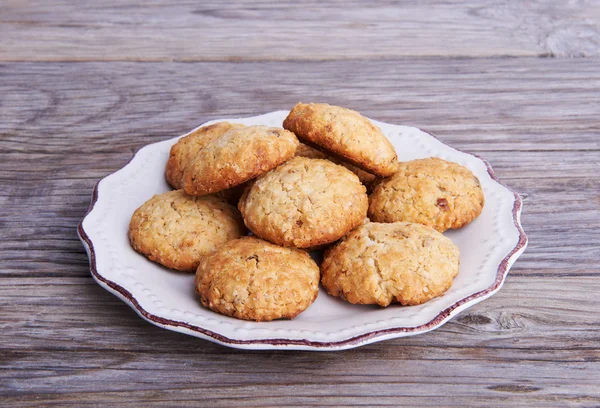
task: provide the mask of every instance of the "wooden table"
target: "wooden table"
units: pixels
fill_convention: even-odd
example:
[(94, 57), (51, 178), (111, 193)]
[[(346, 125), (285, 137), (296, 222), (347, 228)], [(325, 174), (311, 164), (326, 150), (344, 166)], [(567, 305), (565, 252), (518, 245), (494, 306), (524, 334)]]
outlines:
[[(36, 405), (181, 406), (381, 405), (466, 406), (598, 406), (600, 395), (600, 1), (535, 1), (329, 2), (238, 2), (227, 6), (217, 1), (173, 3), (165, 1), (134, 2), (55, 1), (31, 3), (7, 0), (0, 7), (0, 227), (0, 406)], [(530, 240), (529, 248), (512, 269), (500, 293), (465, 312), (440, 329), (424, 335), (387, 341), (343, 352), (238, 351), (152, 326), (92, 280), (85, 252), (76, 235), (76, 226), (86, 211), (94, 183), (124, 165), (141, 146), (176, 136), (212, 118), (243, 116), (289, 108), (298, 101), (325, 101), (353, 108), (379, 120), (423, 127), (436, 133), (444, 142), (489, 159), (500, 179), (524, 197), (523, 223)]]

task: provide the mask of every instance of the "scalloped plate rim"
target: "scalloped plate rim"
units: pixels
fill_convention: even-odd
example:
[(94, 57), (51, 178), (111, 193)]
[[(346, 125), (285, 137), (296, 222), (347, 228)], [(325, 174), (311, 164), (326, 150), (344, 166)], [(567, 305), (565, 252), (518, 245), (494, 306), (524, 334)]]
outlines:
[[(154, 145), (176, 140), (203, 126), (223, 120), (237, 120), (256, 119), (289, 111), (279, 110), (260, 115), (237, 118), (226, 118), (208, 121), (180, 136), (146, 145), (137, 150), (126, 165), (102, 178), (94, 187), (91, 202), (85, 215), (78, 225), (77, 233), (88, 255), (91, 275), (99, 285), (122, 300), (145, 320), (159, 327), (201, 338), (222, 345), (240, 349), (267, 349), (312, 350), (322, 351), (350, 349), (379, 341), (425, 333), (441, 326), (462, 311), (490, 297), (500, 290), (512, 265), (527, 247), (528, 241), (521, 224), (522, 198), (499, 180), (486, 160), (472, 153), (468, 153), (444, 143), (432, 133), (421, 128), (417, 128), (455, 151), (472, 156), (484, 164), (492, 180), (514, 195), (512, 216), (519, 238), (515, 246), (498, 265), (495, 281), (487, 288), (457, 301), (439, 313), (427, 323), (412, 327), (396, 327), (372, 331), (338, 341), (327, 342), (302, 339), (272, 338), (243, 340), (231, 338), (193, 324), (166, 318), (150, 313), (144, 309), (132, 294), (124, 287), (102, 276), (97, 269), (94, 245), (83, 226), (84, 221), (93, 210), (99, 199), (98, 189), (102, 182), (109, 177), (114, 176), (132, 164), (141, 151)], [(373, 120), (373, 122), (396, 126), (392, 124)]]

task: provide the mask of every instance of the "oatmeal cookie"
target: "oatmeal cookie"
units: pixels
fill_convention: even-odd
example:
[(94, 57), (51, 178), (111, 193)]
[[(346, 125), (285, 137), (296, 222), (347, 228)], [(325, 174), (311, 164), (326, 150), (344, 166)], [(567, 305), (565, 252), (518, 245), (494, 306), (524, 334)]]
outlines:
[(376, 304), (384, 307), (394, 302), (404, 305), (418, 305), (442, 294), (450, 287), (459, 270), (459, 250), (450, 239), (433, 229), (423, 225), (403, 222), (395, 223), (368, 223), (356, 229), (333, 247), (326, 251), (321, 267), (322, 275), (322, 284), (329, 294), (355, 304)]
[(220, 137), (230, 130), (243, 128), (245, 125), (234, 124), (227, 122), (220, 122), (214, 124), (202, 127), (179, 139), (171, 148), (166, 167), (166, 178), (169, 184), (175, 189), (181, 189), (183, 174), (187, 167), (201, 150), (213, 141)]
[(280, 128), (261, 126), (250, 126), (237, 129), (232, 129), (203, 148), (186, 168), (183, 173), (182, 187), (188, 195), (201, 196), (227, 189), (243, 183), (269, 171), (294, 156), (295, 151), (299, 143), (296, 137), (293, 133)]
[(458, 164), (432, 157), (401, 163), (397, 173), (391, 177), (380, 182), (374, 189), (370, 196), (369, 217), (372, 221), (381, 222), (390, 222), (403, 221), (414, 222), (430, 226), (441, 232), (451, 228), (459, 228), (471, 222), (481, 213), (484, 205), (484, 196), (478, 178), (468, 169)]
[(223, 199), (212, 196), (197, 198), (186, 196), (182, 190), (175, 190), (160, 195), (156, 195), (147, 201), (133, 213), (129, 227), (129, 237), (132, 247), (138, 252), (146, 256), (151, 260), (172, 269), (183, 271), (195, 271), (201, 258), (213, 250), (219, 245), (246, 234), (243, 222), (237, 209), (227, 203)]
[(397, 157), (395, 149), (379, 128), (357, 112), (352, 110), (332, 105), (311, 103), (309, 104), (297, 103), (283, 122), (283, 127), (295, 133), (302, 142), (312, 145), (377, 176), (386, 177), (391, 175), (396, 171)]
[(246, 237), (230, 241), (220, 247), (212, 254), (202, 259), (196, 273), (196, 289), (203, 305), (219, 313), (244, 320), (267, 321), (282, 318), (293, 318), (310, 306), (317, 298), (320, 273), (317, 265), (306, 252), (297, 249), (280, 247), (254, 237)]
[(356, 175), (344, 167), (326, 160), (295, 157), (253, 182), (252, 186), (246, 189), (238, 205), (248, 228), (256, 235), (279, 245), (301, 248), (310, 248), (329, 243), (337, 240), (362, 223), (365, 217), (368, 204), (365, 186), (361, 184)]

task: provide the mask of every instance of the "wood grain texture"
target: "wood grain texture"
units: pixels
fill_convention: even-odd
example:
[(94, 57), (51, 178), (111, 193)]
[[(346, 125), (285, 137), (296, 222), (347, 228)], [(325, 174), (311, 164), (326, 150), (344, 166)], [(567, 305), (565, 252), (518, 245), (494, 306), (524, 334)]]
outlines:
[[(460, 406), (596, 406), (600, 401), (600, 321), (598, 317), (600, 277), (600, 131), (597, 99), (600, 89), (598, 59), (427, 59), (380, 61), (184, 63), (0, 63), (0, 224), (3, 236), (0, 247), (0, 401), (7, 406), (51, 405), (178, 406), (387, 405)], [(87, 258), (74, 230), (88, 206), (92, 187), (97, 180), (124, 165), (139, 147), (180, 134), (207, 120), (222, 117), (246, 116), (290, 107), (299, 100), (323, 100), (357, 109), (378, 120), (420, 126), (435, 133), (445, 142), (490, 160), (499, 178), (524, 196), (523, 224), (531, 245), (513, 268), (502, 291), (465, 312), (440, 329), (421, 336), (392, 340), (338, 353), (237, 351), (155, 327), (141, 320), (131, 309), (94, 283), (89, 274)]]
[(440, 0), (424, 2), (405, 1), (386, 1), (371, 3), (356, 1), (257, 2), (248, 0), (236, 2), (204, 1), (165, 2), (156, 0), (140, 2), (130, 0), (117, 2), (77, 1), (27, 1), (10, 0), (3, 2), (0, 18), (0, 61), (196, 61), (285, 60), (293, 59), (316, 60), (445, 56), (453, 57), (532, 56), (584, 57), (600, 55), (600, 3), (594, 0), (562, 1), (533, 0), (525, 2), (517, 0)]
[[(600, 89), (600, 59), (561, 60), (528, 58), (467, 60), (432, 59), (372, 62), (368, 61), (241, 63), (84, 63), (44, 64), (40, 63), (0, 64), (1, 121), (0, 126), (0, 152), (7, 154), (29, 153), (26, 157), (35, 160), (33, 153), (65, 153), (63, 160), (74, 160), (66, 153), (115, 153), (130, 154), (143, 145), (179, 135), (200, 124), (216, 117), (250, 116), (279, 109), (289, 109), (298, 101), (318, 100), (351, 107), (374, 119), (423, 127), (441, 136), (448, 144), (461, 143), (462, 148), (475, 152), (491, 151), (506, 152), (517, 150), (533, 156), (551, 151), (573, 150), (592, 151), (600, 149), (597, 96)], [(567, 168), (548, 166), (553, 175), (563, 174)]]

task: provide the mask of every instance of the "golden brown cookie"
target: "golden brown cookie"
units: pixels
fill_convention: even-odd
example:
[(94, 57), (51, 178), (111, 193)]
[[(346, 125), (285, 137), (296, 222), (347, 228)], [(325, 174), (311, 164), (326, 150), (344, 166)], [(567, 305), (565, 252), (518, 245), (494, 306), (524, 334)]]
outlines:
[(213, 253), (201, 261), (196, 274), (196, 289), (203, 305), (219, 313), (244, 320), (267, 321), (282, 318), (294, 318), (317, 299), (320, 273), (317, 265), (305, 251), (280, 247), (254, 237), (245, 237), (225, 243)]
[(169, 157), (166, 167), (166, 179), (173, 188), (178, 189), (182, 189), (182, 180), (184, 171), (200, 151), (210, 143), (223, 135), (229, 130), (243, 128), (245, 125), (234, 124), (227, 122), (221, 122), (202, 127), (179, 139), (171, 148)]
[(329, 243), (337, 240), (362, 223), (366, 215), (368, 204), (365, 186), (361, 184), (356, 175), (345, 168), (326, 160), (295, 157), (255, 181), (243, 194), (238, 205), (247, 226), (253, 233), (276, 244), (288, 247), (309, 248)]
[(333, 247), (326, 251), (321, 267), (323, 286), (330, 294), (355, 304), (377, 304), (384, 307), (395, 301), (403, 305), (418, 305), (442, 294), (451, 286), (454, 278), (459, 273), (459, 250), (450, 239), (433, 229), (419, 224), (399, 222), (395, 223), (368, 223), (356, 229)]
[(293, 133), (280, 128), (261, 126), (250, 126), (242, 128), (233, 129), (213, 141), (202, 149), (183, 173), (183, 189), (187, 194), (195, 196), (202, 196), (236, 186), (267, 172), (294, 156), (295, 151), (299, 143), (296, 137)]
[(326, 104), (311, 104), (297, 103), (283, 122), (283, 127), (295, 133), (302, 142), (310, 144), (353, 164), (366, 171), (375, 175), (385, 177), (392, 175), (396, 171), (397, 161), (397, 155), (393, 146), (377, 126), (355, 111), (340, 107)]
[(342, 165), (357, 175), (359, 179), (368, 189), (371, 185), (377, 178), (376, 176), (363, 170), (360, 168), (351, 164), (338, 159), (334, 157), (330, 156), (301, 142), (296, 151), (296, 156), (317, 159), (326, 159), (338, 164)]
[(197, 198), (186, 196), (181, 189), (153, 196), (134, 212), (129, 225), (129, 238), (133, 248), (153, 261), (172, 269), (183, 271), (195, 271), (201, 258), (213, 250), (218, 246), (232, 239), (238, 238), (246, 233), (242, 220), (238, 211), (222, 199), (212, 196)]
[(461, 165), (436, 158), (427, 158), (401, 163), (397, 173), (391, 177), (380, 182), (374, 189), (370, 196), (369, 217), (372, 221), (383, 222), (405, 221), (418, 223), (430, 226), (441, 232), (451, 228), (459, 228), (471, 222), (480, 214), (484, 205), (484, 196), (478, 178), (469, 170)]

